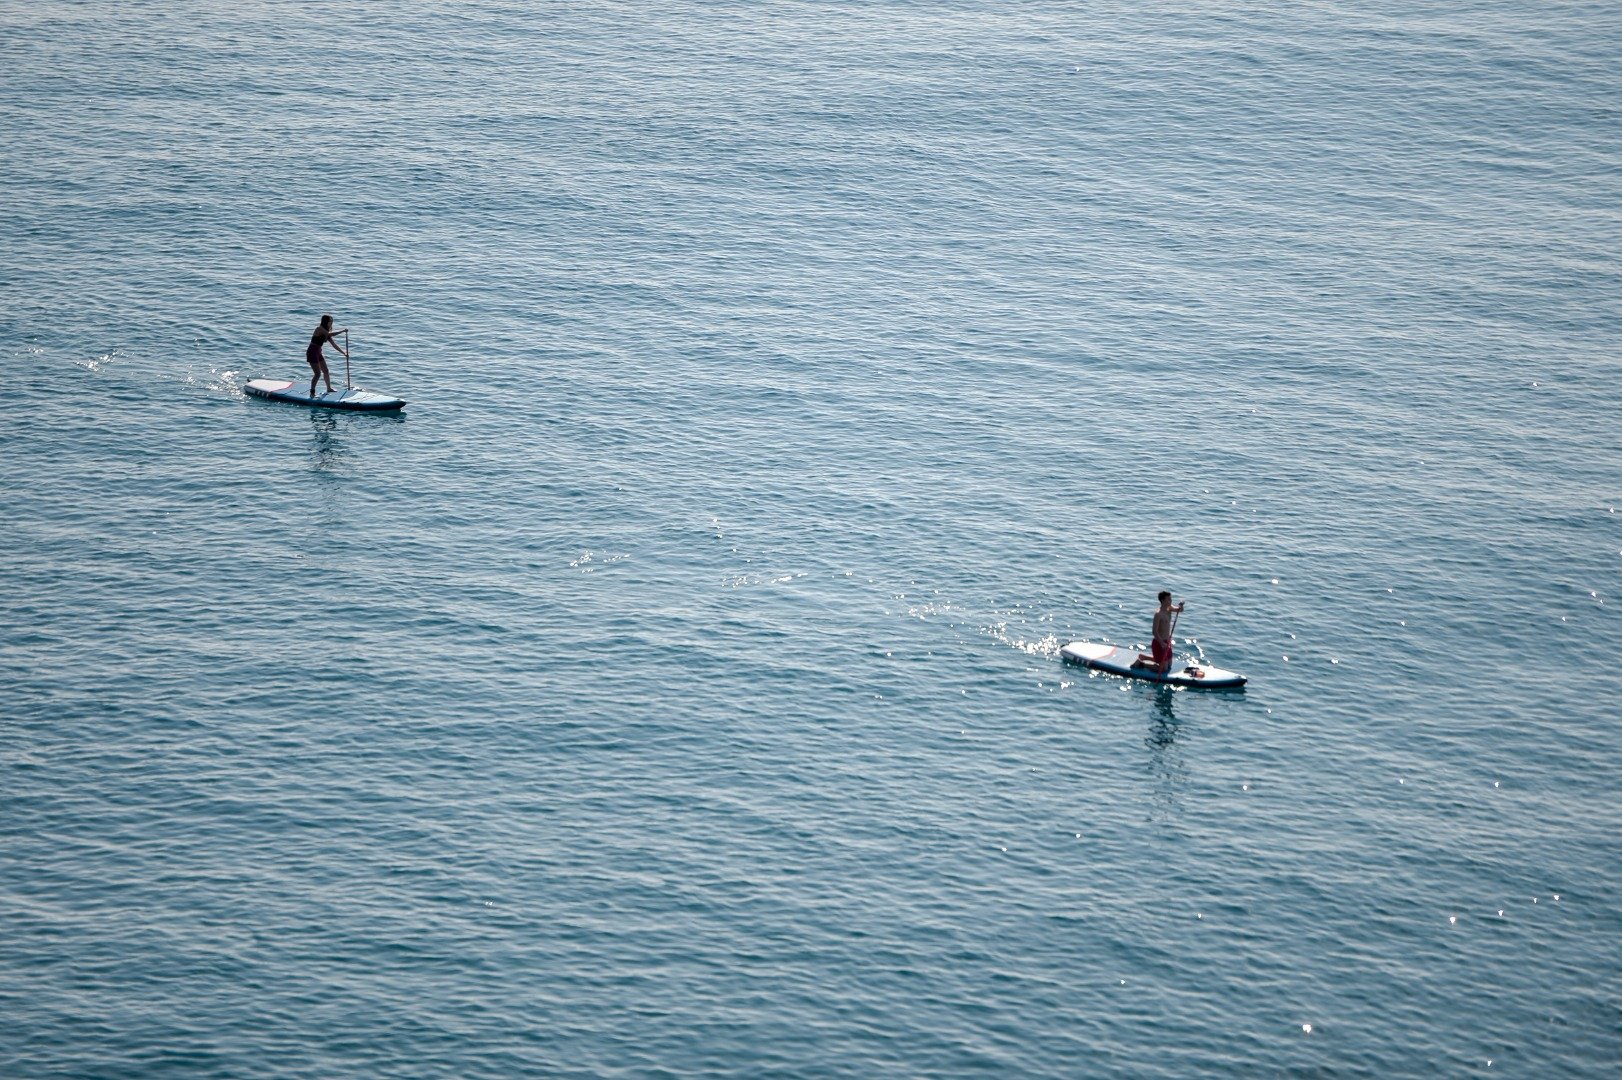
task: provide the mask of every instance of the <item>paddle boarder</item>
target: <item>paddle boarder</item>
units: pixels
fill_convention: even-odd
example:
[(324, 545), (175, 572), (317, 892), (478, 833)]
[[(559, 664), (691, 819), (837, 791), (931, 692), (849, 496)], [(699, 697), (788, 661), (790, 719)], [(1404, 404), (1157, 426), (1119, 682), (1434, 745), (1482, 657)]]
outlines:
[(1184, 610), (1184, 604), (1171, 605), (1172, 595), (1169, 591), (1160, 591), (1158, 597), (1160, 606), (1153, 616), (1152, 629), (1151, 654), (1140, 654), (1133, 667), (1149, 667), (1163, 675), (1169, 673), (1174, 657), (1172, 632), (1175, 624), (1175, 616)]
[(324, 379), (326, 383), (327, 393), (335, 392), (323, 353), (323, 345), (329, 343), (347, 358), (349, 354), (338, 343), (336, 335), (347, 330), (334, 330), (332, 326), (334, 320), (332, 314), (323, 314), (320, 324), (315, 330), (306, 351), (306, 359), (313, 371), (309, 394), (311, 398), (315, 397), (317, 381)]

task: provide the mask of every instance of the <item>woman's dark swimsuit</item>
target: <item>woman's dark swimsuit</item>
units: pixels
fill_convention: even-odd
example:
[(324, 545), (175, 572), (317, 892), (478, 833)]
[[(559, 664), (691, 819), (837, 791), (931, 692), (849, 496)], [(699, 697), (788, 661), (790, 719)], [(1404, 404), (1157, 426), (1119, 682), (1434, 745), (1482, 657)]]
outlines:
[(312, 368), (319, 371), (324, 364), (324, 358), (322, 352), (322, 347), (326, 341), (330, 340), (332, 334), (319, 328), (313, 333), (311, 341), (306, 350), (306, 359)]

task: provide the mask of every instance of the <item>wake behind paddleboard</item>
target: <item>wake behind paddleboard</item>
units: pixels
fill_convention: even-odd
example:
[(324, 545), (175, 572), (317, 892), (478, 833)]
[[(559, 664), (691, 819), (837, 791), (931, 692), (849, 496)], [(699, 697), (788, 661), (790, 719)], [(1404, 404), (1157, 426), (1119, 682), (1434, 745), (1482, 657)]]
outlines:
[(1230, 689), (1244, 686), (1247, 680), (1242, 675), (1203, 664), (1176, 664), (1164, 675), (1151, 668), (1132, 666), (1140, 654), (1139, 649), (1077, 641), (1063, 646), (1059, 652), (1064, 659), (1113, 674), (1176, 686), (1211, 689)]
[(265, 399), (313, 407), (360, 411), (390, 411), (403, 409), (407, 402), (392, 396), (351, 387), (310, 397), (304, 385), (284, 380), (258, 379), (247, 382), (243, 390), (248, 394)]

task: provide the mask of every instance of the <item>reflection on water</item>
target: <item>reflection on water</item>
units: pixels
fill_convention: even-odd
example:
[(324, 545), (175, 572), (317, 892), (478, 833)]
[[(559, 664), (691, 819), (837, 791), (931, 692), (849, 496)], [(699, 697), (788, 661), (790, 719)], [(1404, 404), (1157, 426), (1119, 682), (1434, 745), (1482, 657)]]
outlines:
[(337, 414), (327, 410), (311, 409), (309, 413), (313, 435), (312, 448), (312, 465), (317, 472), (329, 471), (339, 463), (342, 450), (341, 444), (336, 437), (339, 432), (340, 419)]
[(1180, 816), (1179, 798), (1187, 778), (1187, 767), (1183, 759), (1182, 749), (1177, 740), (1178, 720), (1174, 710), (1174, 702), (1178, 693), (1172, 686), (1152, 685), (1145, 688), (1150, 702), (1150, 723), (1144, 744), (1150, 749), (1147, 770), (1151, 783), (1151, 820), (1162, 823), (1169, 822)]
[(347, 453), (346, 439), (375, 429), (377, 425), (404, 423), (404, 413), (370, 413), (314, 408), (307, 410), (312, 430), (311, 461), (313, 469), (318, 473), (330, 473), (343, 463)]
[[(1170, 728), (1176, 725), (1177, 719), (1174, 709), (1174, 701), (1178, 692), (1175, 688), (1162, 684), (1152, 685), (1152, 715), (1155, 728)], [(1169, 733), (1166, 737), (1168, 742), (1173, 736)], [(1151, 741), (1155, 737), (1151, 734)]]

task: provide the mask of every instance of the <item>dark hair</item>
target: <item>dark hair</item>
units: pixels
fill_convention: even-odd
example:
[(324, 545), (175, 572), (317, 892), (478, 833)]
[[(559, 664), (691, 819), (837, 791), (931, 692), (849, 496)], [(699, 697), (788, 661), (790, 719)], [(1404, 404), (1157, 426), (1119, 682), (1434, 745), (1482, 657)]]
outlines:
[(1168, 601), (1171, 597), (1172, 594), (1168, 591), (1163, 590), (1157, 594), (1157, 599), (1162, 602)]
[(321, 325), (323, 328), (327, 328), (331, 326), (333, 322), (333, 316), (330, 314), (324, 314), (321, 318)]

